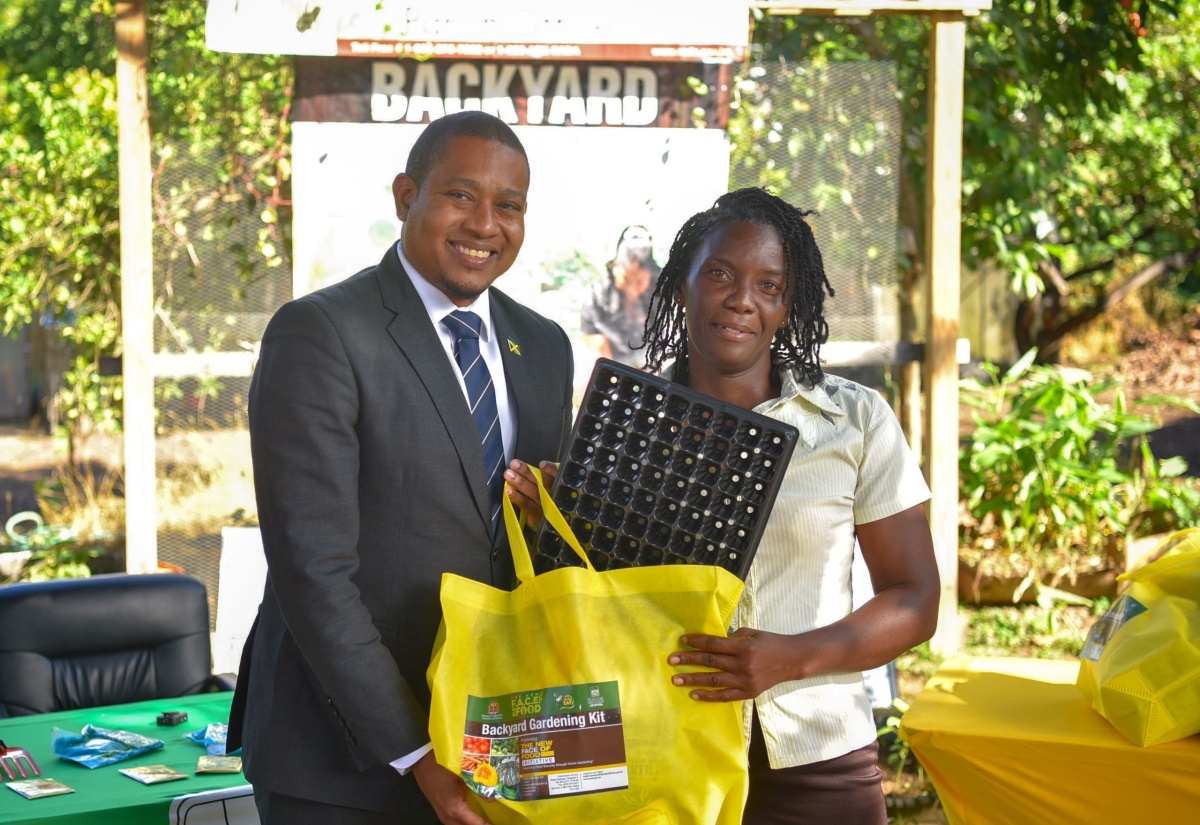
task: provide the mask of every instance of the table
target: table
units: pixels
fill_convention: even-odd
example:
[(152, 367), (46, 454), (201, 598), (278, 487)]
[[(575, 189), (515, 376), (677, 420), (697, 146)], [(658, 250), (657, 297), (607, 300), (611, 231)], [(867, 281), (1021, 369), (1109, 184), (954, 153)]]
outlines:
[[(0, 719), (0, 739), (30, 751), (41, 769), (43, 778), (53, 778), (75, 789), (76, 793), (28, 800), (13, 791), (0, 787), (0, 822), (4, 825), (49, 825), (55, 823), (79, 825), (166, 825), (172, 800), (182, 795), (218, 790), (247, 784), (243, 774), (194, 774), (198, 758), (206, 753), (203, 747), (183, 737), (209, 724), (227, 721), (232, 693), (224, 692), (96, 708)], [(130, 731), (164, 740), (165, 747), (119, 763), (93, 769), (54, 757), (51, 747), (51, 731), (56, 727), (78, 733), (88, 722), (100, 727)], [(188, 779), (146, 786), (117, 772), (122, 767), (165, 764), (189, 775)], [(158, 727), (154, 721), (161, 712), (175, 710), (186, 711), (189, 720), (176, 727)]]
[(1130, 742), (1093, 709), (1075, 686), (1079, 661), (956, 657), (944, 663), (902, 717), (900, 731), (933, 781), (950, 825), (1027, 825), (1031, 823), (1169, 823), (1195, 821), (1200, 808), (1200, 735), (1143, 749)]

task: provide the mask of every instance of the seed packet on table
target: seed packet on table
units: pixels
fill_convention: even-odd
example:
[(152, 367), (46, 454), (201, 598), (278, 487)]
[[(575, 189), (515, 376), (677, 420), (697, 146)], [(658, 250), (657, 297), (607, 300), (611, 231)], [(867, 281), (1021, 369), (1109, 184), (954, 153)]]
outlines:
[(119, 769), (119, 772), (144, 784), (151, 784), (188, 778), (188, 775), (164, 765), (151, 765)]
[(237, 773), (242, 770), (241, 757), (235, 756), (214, 756), (210, 755), (199, 757), (195, 773)]
[(50, 778), (41, 778), (7, 783), (7, 787), (27, 798), (32, 799), (40, 797), (71, 793), (76, 791), (62, 783)]

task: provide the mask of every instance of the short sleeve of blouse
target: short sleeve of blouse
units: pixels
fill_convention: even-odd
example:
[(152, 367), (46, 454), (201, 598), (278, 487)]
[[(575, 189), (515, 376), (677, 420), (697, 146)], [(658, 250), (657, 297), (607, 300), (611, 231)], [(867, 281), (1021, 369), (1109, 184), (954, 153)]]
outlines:
[(856, 524), (868, 523), (896, 514), (928, 500), (931, 494), (916, 457), (908, 445), (896, 416), (878, 392), (870, 391), (870, 410), (864, 424), (863, 452), (854, 499), (854, 518)]

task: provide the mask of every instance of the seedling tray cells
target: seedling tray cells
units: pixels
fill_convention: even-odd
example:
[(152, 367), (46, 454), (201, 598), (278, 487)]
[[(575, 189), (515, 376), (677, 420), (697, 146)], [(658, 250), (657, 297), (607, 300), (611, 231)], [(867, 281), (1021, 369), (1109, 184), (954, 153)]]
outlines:
[[(796, 428), (607, 359), (599, 359), (590, 378), (552, 489), (555, 501), (597, 570), (661, 564), (717, 564), (745, 579), (797, 438)], [(581, 563), (573, 551), (543, 522), (534, 545), (533, 560), (538, 572)]]

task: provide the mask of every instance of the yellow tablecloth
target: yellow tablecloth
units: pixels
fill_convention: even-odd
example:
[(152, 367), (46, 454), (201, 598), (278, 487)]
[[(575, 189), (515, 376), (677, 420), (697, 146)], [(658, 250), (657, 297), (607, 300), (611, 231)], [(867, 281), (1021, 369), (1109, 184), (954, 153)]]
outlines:
[(910, 744), (934, 784), (951, 825), (1030, 825), (1034, 823), (1104, 823), (1168, 825), (1200, 821), (1200, 736), (1142, 749), (1131, 743), (1090, 707), (1075, 685), (1079, 662), (1023, 659), (957, 657), (943, 664), (903, 716), (899, 735)]

